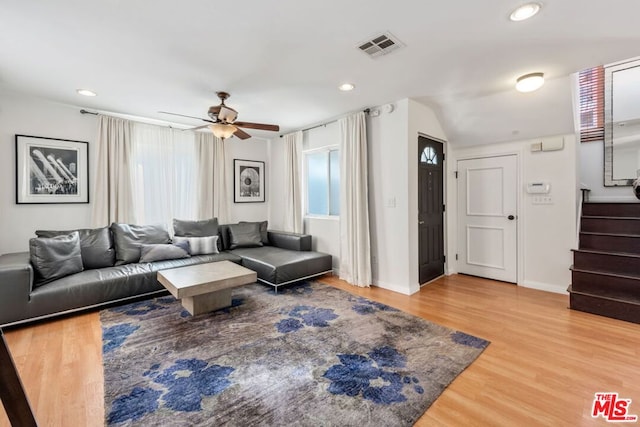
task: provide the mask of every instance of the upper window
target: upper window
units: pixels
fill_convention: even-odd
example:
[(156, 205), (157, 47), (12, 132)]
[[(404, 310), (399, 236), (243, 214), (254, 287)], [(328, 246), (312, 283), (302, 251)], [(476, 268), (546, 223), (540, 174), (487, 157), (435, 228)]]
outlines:
[(335, 216), (339, 215), (340, 194), (339, 190), (340, 182), (340, 163), (339, 150), (330, 148), (319, 151), (313, 151), (305, 154), (306, 192), (306, 215)]
[(579, 103), (580, 125), (580, 142), (597, 141), (602, 141), (604, 137), (604, 66), (599, 66), (581, 71), (579, 72)]
[(420, 162), (423, 163), (436, 165), (438, 164), (438, 160), (436, 151), (433, 147), (429, 146), (425, 147), (421, 154), (420, 158)]

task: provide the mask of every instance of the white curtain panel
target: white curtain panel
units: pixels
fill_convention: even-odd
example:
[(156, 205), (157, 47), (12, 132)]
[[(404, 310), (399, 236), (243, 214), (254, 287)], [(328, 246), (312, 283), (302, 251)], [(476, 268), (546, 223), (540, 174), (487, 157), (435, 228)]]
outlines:
[(127, 120), (108, 116), (100, 115), (98, 124), (96, 172), (92, 197), (93, 199), (92, 222), (94, 226), (99, 227), (108, 225), (113, 222), (136, 222), (133, 200), (132, 173), (131, 167), (132, 153), (132, 122)]
[(198, 219), (208, 219), (213, 217), (214, 207), (214, 174), (213, 170), (214, 164), (214, 136), (210, 133), (196, 132), (196, 153), (198, 164), (198, 176), (199, 188)]
[(340, 268), (340, 278), (354, 285), (365, 287), (369, 287), (371, 283), (370, 229), (369, 223), (367, 147), (365, 113), (361, 112), (339, 120), (339, 124), (341, 137), (340, 142), (340, 235), (341, 245)]
[(303, 136), (302, 130), (290, 134), (284, 135), (284, 169), (285, 183), (284, 190), (285, 196), (284, 231), (299, 233), (303, 232), (302, 210), (301, 169), (301, 155)]
[(197, 213), (198, 194), (194, 190), (198, 188), (197, 164), (195, 136), (193, 132), (186, 132), (165, 127), (134, 122), (132, 135), (133, 145), (132, 165), (135, 171), (133, 177), (136, 219), (140, 224), (171, 224), (173, 218), (187, 219), (196, 217)]
[(214, 190), (213, 195), (214, 199), (213, 210), (213, 216), (218, 218), (219, 224), (225, 224), (230, 220), (229, 215), (229, 200), (227, 188), (227, 157), (225, 148), (227, 144), (225, 140), (218, 138), (211, 134), (214, 141), (213, 146), (213, 180)]

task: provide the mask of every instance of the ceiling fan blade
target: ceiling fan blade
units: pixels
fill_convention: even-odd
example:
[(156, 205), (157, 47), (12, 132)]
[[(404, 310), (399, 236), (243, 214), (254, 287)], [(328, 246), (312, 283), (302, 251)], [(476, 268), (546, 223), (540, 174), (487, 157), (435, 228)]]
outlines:
[(266, 124), (255, 123), (249, 122), (239, 122), (237, 121), (233, 123), (235, 126), (253, 129), (272, 131), (279, 131), (280, 129), (278, 125)]
[(234, 133), (233, 136), (235, 136), (243, 140), (250, 138), (251, 138), (251, 135), (238, 128)]
[(192, 116), (175, 113), (167, 112), (163, 111), (159, 111), (158, 113), (171, 115), (184, 117), (191, 118), (208, 122), (215, 123), (214, 121), (208, 119)]
[(200, 126), (188, 129), (188, 130), (192, 130), (192, 131), (201, 129), (206, 128), (207, 128), (211, 125), (204, 125)]

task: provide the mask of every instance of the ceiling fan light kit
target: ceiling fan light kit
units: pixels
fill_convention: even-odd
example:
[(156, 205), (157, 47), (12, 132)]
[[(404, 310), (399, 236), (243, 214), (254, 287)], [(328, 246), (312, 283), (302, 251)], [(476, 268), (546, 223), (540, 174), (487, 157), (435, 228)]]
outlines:
[(210, 107), (208, 111), (209, 118), (202, 118), (180, 114), (161, 111), (160, 113), (197, 119), (211, 124), (191, 128), (194, 130), (208, 127), (216, 137), (223, 139), (229, 138), (234, 135), (240, 139), (247, 139), (252, 136), (240, 128), (246, 128), (270, 131), (279, 131), (279, 125), (235, 121), (239, 113), (232, 108), (227, 106), (224, 101), (231, 96), (226, 92), (216, 92), (221, 102), (219, 105)]
[(216, 138), (225, 139), (230, 137), (236, 132), (238, 128), (234, 125), (223, 123), (216, 123), (209, 125), (209, 127)]
[(520, 92), (526, 93), (528, 92), (532, 92), (538, 89), (543, 86), (544, 82), (544, 73), (540, 72), (533, 73), (527, 74), (518, 78), (516, 84), (516, 89)]

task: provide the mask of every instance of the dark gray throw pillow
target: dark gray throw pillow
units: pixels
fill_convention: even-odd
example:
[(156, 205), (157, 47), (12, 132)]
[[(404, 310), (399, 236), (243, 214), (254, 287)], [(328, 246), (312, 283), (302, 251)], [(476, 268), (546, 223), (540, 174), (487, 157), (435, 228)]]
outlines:
[(253, 247), (261, 247), (263, 245), (260, 233), (260, 228), (259, 223), (240, 223), (238, 224), (230, 224), (228, 228), (230, 244), (230, 249)]
[(40, 286), (57, 279), (65, 276), (83, 271), (79, 233), (75, 231), (72, 233), (49, 238), (33, 238), (29, 240), (30, 259), (35, 273), (34, 287)]
[(140, 249), (141, 255), (139, 262), (152, 262), (164, 260), (188, 258), (190, 255), (184, 248), (173, 244), (142, 244)]
[(217, 218), (213, 218), (206, 220), (194, 221), (174, 219), (173, 221), (174, 235), (186, 237), (200, 237), (213, 236), (218, 234), (218, 222)]
[(67, 235), (76, 230), (79, 234), (82, 260), (84, 269), (94, 269), (113, 266), (115, 263), (115, 249), (113, 245), (113, 241), (108, 227), (103, 227), (94, 229), (84, 229), (63, 231), (45, 230), (36, 230), (36, 236), (43, 238), (50, 238), (62, 235)]
[(120, 265), (138, 262), (141, 256), (140, 247), (143, 244), (165, 244), (170, 243), (170, 239), (167, 227), (161, 224), (153, 225), (136, 225), (112, 223), (110, 227), (113, 234), (116, 252), (116, 265)]
[[(253, 222), (259, 225), (259, 229), (263, 245), (269, 245), (268, 232), (268, 221), (264, 221), (260, 222)], [(247, 223), (252, 223), (250, 222), (240, 221), (240, 224)]]

